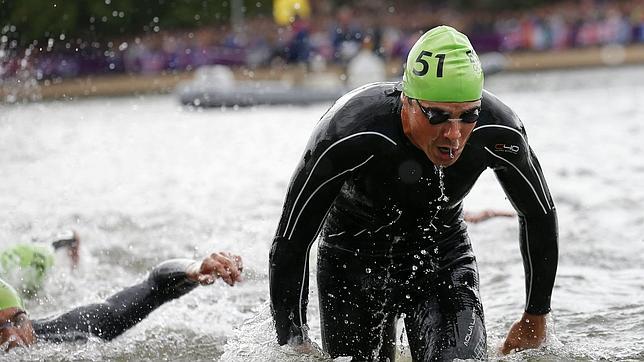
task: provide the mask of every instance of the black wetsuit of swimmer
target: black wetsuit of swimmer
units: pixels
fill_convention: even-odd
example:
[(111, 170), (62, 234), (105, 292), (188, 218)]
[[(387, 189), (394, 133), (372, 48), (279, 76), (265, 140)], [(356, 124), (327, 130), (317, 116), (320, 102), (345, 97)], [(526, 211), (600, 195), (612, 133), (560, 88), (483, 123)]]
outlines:
[(184, 295), (199, 285), (187, 278), (185, 270), (192, 260), (174, 259), (162, 263), (153, 270), (145, 281), (120, 291), (101, 303), (78, 307), (70, 311), (51, 318), (35, 320), (31, 321), (38, 341), (62, 342), (84, 340), (92, 336), (105, 340), (110, 340), (118, 336), (142, 320), (155, 309), (166, 302)]
[(479, 299), (477, 267), (463, 219), (462, 201), (482, 172), (488, 167), (493, 169), (519, 216), (520, 246), (524, 261), (527, 299), (525, 311), (543, 315), (550, 311), (550, 298), (557, 266), (557, 220), (554, 206), (536, 157), (528, 145), (523, 125), (515, 114), (491, 93), (484, 92), (479, 120), (458, 161), (448, 168), (435, 167), (422, 151), (415, 147), (403, 133), (400, 114), (401, 104), (399, 85), (392, 83), (376, 83), (356, 90), (339, 99), (321, 119), (313, 132), (302, 159), (291, 180), (282, 215), (270, 254), (270, 294), (279, 343), (283, 344), (292, 338), (302, 338), (305, 323), (308, 289), (308, 252), (317, 235), (321, 233), (318, 254), (318, 281), (323, 347), (332, 357), (351, 356), (358, 360), (393, 358), (396, 320), (403, 313), (412, 355), (415, 360), (466, 358), (486, 358), (486, 340), (482, 306)]

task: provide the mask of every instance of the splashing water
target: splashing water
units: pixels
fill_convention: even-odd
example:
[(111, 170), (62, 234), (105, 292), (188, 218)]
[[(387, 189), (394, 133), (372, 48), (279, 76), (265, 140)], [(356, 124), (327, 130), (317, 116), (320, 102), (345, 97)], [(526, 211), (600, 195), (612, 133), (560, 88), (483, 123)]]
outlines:
[(259, 308), (251, 318), (243, 322), (235, 331), (225, 346), (223, 354), (220, 359), (222, 361), (239, 362), (288, 361), (298, 362), (331, 361), (330, 357), (322, 351), (320, 347), (315, 342), (311, 341), (308, 350), (304, 353), (295, 347), (289, 345), (279, 346), (276, 340), (275, 331), (272, 317), (270, 311), (270, 305), (267, 301)]
[(38, 82), (42, 76), (33, 70), (33, 57), (37, 51), (36, 44), (30, 44), (25, 50), (20, 50), (16, 39), (18, 36), (15, 26), (11, 25), (7, 25), (2, 28), (0, 36), (0, 96), (4, 102), (13, 103), (24, 100), (33, 101), (41, 100), (41, 91)]

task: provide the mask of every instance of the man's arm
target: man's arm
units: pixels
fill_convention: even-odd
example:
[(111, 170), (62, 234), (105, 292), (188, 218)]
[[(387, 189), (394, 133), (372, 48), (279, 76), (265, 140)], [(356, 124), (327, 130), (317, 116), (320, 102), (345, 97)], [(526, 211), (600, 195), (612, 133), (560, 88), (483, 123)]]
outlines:
[(59, 316), (43, 320), (37, 320), (33, 322), (34, 330), (39, 339), (58, 342), (85, 339), (91, 335), (107, 340), (113, 339), (145, 318), (151, 312), (166, 302), (184, 295), (200, 284), (211, 284), (218, 276), (231, 285), (240, 280), (241, 261), (237, 257), (224, 253), (214, 253), (207, 257), (201, 262), (185, 259), (174, 259), (161, 263), (153, 270), (145, 281), (120, 291), (101, 303), (78, 307)]
[(306, 309), (308, 301), (308, 256), (310, 248), (322, 226), (326, 215), (346, 179), (355, 171), (367, 166), (375, 155), (376, 150), (395, 145), (393, 141), (378, 132), (357, 132), (339, 137), (328, 134), (333, 127), (322, 120), (311, 137), (301, 161), (291, 179), (278, 229), (275, 236), (270, 253), (270, 286), (271, 308), (275, 323), (279, 344), (285, 344), (291, 341), (297, 343), (306, 340)]
[(510, 331), (505, 343), (504, 353), (517, 349), (533, 348), (539, 345), (545, 338), (546, 328), (545, 318), (550, 311), (550, 301), (558, 263), (558, 231), (556, 210), (538, 161), (523, 132), (516, 131), (509, 135), (506, 145), (514, 145), (519, 147), (510, 149), (517, 152), (508, 152), (508, 148), (486, 149), (493, 162), (496, 174), (511, 203), (517, 211), (520, 227), (520, 249), (522, 254), (525, 274), (526, 300), (523, 316)]

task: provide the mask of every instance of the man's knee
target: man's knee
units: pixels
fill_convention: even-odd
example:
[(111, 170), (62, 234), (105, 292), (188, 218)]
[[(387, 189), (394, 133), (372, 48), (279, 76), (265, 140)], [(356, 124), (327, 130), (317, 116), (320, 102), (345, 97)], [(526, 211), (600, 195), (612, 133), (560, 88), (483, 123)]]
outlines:
[(459, 359), (471, 359), (480, 360), (486, 358), (486, 334), (482, 310), (476, 306), (458, 311), (451, 310), (446, 311), (437, 304), (428, 303), (418, 310), (411, 316), (405, 320), (408, 328), (408, 338), (414, 359), (421, 361), (437, 361)]
[(386, 318), (374, 324), (375, 321), (340, 321), (340, 323), (323, 323), (322, 337), (324, 350), (333, 358), (344, 357), (351, 357), (356, 361), (385, 361), (389, 360), (393, 362), (395, 351), (395, 327), (394, 322), (390, 318)]

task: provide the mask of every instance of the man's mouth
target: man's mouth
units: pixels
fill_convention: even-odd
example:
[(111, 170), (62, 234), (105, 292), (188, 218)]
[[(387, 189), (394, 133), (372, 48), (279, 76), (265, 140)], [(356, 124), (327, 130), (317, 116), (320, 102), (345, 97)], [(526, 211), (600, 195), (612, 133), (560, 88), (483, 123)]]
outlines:
[(439, 146), (438, 148), (441, 153), (442, 154), (449, 157), (451, 159), (453, 159), (455, 154), (456, 150), (450, 147), (441, 147)]

